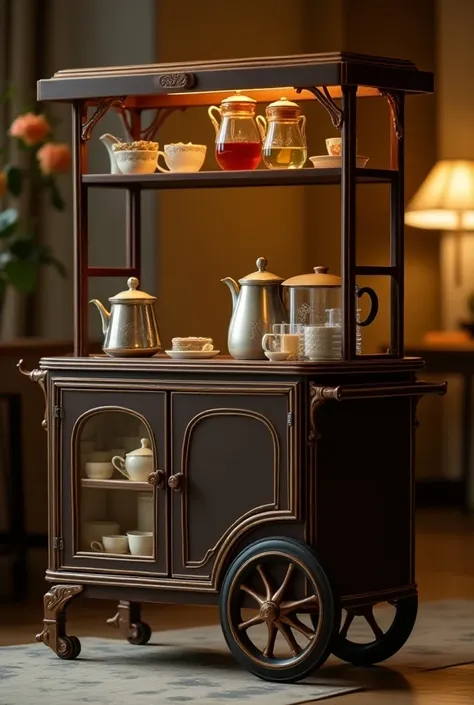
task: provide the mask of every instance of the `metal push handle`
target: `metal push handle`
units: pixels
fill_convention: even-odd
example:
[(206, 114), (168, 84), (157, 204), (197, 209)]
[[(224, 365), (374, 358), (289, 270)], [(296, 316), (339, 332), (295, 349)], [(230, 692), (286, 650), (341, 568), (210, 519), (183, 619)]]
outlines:
[(329, 400), (342, 401), (352, 399), (366, 399), (388, 397), (400, 397), (421, 396), (427, 394), (434, 394), (445, 395), (447, 388), (447, 382), (439, 383), (432, 383), (420, 381), (412, 384), (386, 385), (369, 386), (353, 385), (333, 387), (313, 387), (313, 393), (321, 400)]

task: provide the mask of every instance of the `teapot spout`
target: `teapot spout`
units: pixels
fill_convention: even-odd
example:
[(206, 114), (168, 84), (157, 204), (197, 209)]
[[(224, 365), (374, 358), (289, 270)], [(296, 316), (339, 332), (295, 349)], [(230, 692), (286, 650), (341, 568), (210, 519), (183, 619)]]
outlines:
[(95, 305), (99, 311), (101, 317), (102, 323), (102, 330), (104, 335), (106, 335), (109, 325), (110, 313), (98, 299), (94, 299), (89, 302)]
[(238, 297), (240, 290), (240, 286), (235, 280), (230, 277), (223, 278), (221, 281), (227, 285), (231, 293), (232, 297), (232, 305), (234, 310), (237, 303)]
[(121, 141), (109, 133), (105, 133), (100, 138), (101, 142), (103, 143), (109, 154), (110, 166), (111, 173), (116, 175), (121, 174), (121, 172), (117, 165), (115, 154), (112, 145), (120, 142)]

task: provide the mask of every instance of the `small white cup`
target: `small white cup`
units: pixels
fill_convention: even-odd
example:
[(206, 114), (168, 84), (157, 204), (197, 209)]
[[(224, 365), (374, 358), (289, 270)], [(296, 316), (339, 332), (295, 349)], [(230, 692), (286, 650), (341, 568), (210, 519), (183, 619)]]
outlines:
[(93, 551), (104, 553), (125, 554), (129, 552), (129, 544), (128, 537), (124, 535), (106, 535), (102, 537), (102, 541), (93, 540), (90, 545)]
[(131, 555), (149, 556), (153, 556), (153, 532), (137, 531), (127, 532), (127, 535)]
[(86, 476), (91, 479), (98, 479), (107, 480), (111, 478), (113, 474), (114, 469), (111, 462), (89, 462), (91, 461), (85, 463), (85, 468)]
[(99, 540), (105, 535), (118, 535), (120, 532), (120, 526), (118, 522), (104, 521), (92, 521), (83, 523), (81, 532), (82, 540), (81, 542), (83, 546), (89, 547), (92, 541)]
[(117, 166), (122, 174), (152, 174), (156, 171), (157, 165), (158, 151), (138, 150), (121, 150), (114, 153)]
[[(338, 157), (342, 156), (342, 137), (336, 137), (332, 138), (325, 139), (327, 151), (330, 156)], [(358, 150), (357, 146), (358, 144), (356, 139), (356, 152), (358, 155)]]
[(169, 144), (164, 146), (164, 151), (158, 151), (158, 162), (160, 155), (163, 156), (169, 169), (162, 168), (159, 163), (157, 164), (158, 170), (165, 173), (172, 172), (178, 172), (185, 173), (198, 172), (202, 168), (205, 158), (207, 149), (206, 145), (201, 145), (190, 143), (185, 144), (180, 142), (180, 143)]

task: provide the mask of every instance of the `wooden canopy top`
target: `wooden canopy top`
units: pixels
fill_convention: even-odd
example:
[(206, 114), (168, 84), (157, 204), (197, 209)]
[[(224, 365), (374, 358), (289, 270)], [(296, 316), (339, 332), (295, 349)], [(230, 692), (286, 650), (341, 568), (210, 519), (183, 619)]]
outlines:
[(129, 106), (144, 107), (208, 105), (218, 102), (230, 92), (237, 90), (248, 93), (259, 102), (269, 102), (284, 95), (289, 99), (305, 100), (315, 96), (304, 88), (327, 87), (328, 93), (335, 98), (340, 97), (342, 86), (358, 86), (358, 96), (378, 95), (382, 91), (399, 91), (409, 93), (433, 93), (433, 73), (418, 70), (411, 61), (342, 52), (200, 62), (153, 64), (131, 66), (62, 70), (49, 79), (38, 81), (38, 100), (43, 101), (57, 101), (70, 102), (83, 99), (92, 104), (106, 98), (124, 97)]

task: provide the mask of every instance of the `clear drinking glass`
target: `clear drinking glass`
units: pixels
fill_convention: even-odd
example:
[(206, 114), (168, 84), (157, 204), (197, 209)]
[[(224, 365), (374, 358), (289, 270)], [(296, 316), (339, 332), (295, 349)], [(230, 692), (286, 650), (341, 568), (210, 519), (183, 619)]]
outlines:
[(303, 327), (299, 324), (294, 324), (282, 323), (280, 324), (274, 324), (272, 328), (273, 334), (278, 335), (280, 340), (280, 351), (289, 353), (288, 359), (297, 359), (301, 357), (304, 351)]
[[(333, 327), (342, 327), (342, 312), (340, 308), (332, 308), (330, 309), (326, 309), (326, 326)], [(359, 307), (356, 311), (356, 355), (362, 355), (362, 330), (360, 326), (361, 314), (361, 310)], [(342, 336), (341, 338), (341, 346), (342, 344)]]

